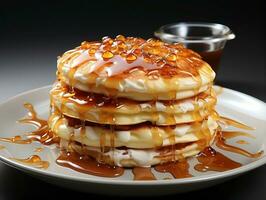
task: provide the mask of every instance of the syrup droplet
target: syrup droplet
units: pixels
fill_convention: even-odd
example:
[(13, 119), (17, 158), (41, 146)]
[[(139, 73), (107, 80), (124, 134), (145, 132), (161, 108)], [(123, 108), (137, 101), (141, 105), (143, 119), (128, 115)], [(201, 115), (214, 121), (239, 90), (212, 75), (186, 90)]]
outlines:
[(49, 163), (48, 161), (44, 161), (37, 155), (33, 155), (28, 158), (24, 159), (11, 158), (14, 160), (23, 164), (25, 164), (36, 168), (47, 169), (49, 167)]
[(167, 58), (167, 61), (175, 62), (177, 58), (175, 54), (171, 54), (167, 55), (166, 60)]
[(117, 35), (116, 38), (117, 41), (125, 41), (127, 39), (122, 35)]
[(136, 55), (132, 54), (134, 53), (130, 53), (126, 56), (126, 60), (129, 62), (132, 62), (136, 60), (137, 59)]
[(106, 51), (102, 54), (102, 58), (105, 59), (110, 59), (114, 56), (112, 52), (108, 51)]

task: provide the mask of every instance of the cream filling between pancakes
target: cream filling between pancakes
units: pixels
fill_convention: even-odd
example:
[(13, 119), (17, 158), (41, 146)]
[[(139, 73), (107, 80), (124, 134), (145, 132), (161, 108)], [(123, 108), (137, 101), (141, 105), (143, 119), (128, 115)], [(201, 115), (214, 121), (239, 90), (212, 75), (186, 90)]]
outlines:
[(216, 121), (212, 117), (208, 117), (208, 119), (200, 123), (184, 124), (171, 127), (157, 126), (142, 126), (135, 128), (129, 126), (129, 130), (112, 130), (105, 127), (97, 126), (81, 126), (79, 125), (75, 127), (69, 125), (68, 119), (58, 114), (52, 114), (49, 119), (49, 125), (52, 131), (58, 136), (63, 139), (76, 141), (88, 146), (95, 147), (101, 147), (104, 143), (104, 146), (110, 147), (114, 144), (114, 147), (120, 147), (124, 146), (130, 148), (136, 148), (140, 149), (147, 148), (152, 148), (166, 146), (181, 143), (187, 143), (197, 141), (203, 139), (207, 139), (213, 136), (218, 126)]
[[(119, 103), (114, 103), (111, 105), (105, 105), (105, 102), (100, 102), (100, 105), (90, 102), (90, 96), (86, 97), (86, 93), (82, 94), (82, 98), (74, 97), (75, 93), (70, 93), (62, 88), (60, 84), (57, 83), (51, 91), (51, 101), (53, 106), (63, 114), (71, 117), (84, 120), (102, 124), (114, 124), (121, 125), (136, 124), (148, 121), (158, 125), (173, 125), (183, 123), (187, 123), (195, 121), (200, 121), (211, 113), (214, 108), (216, 101), (215, 95), (212, 91), (201, 94), (196, 97), (178, 101), (168, 101), (168, 103), (157, 101), (139, 102), (131, 100), (115, 100)], [(91, 100), (93, 102), (97, 97), (93, 96)]]
[[(215, 74), (207, 63), (203, 64), (198, 70), (199, 74), (197, 76), (181, 77), (174, 77), (167, 79), (168, 78), (159, 77), (155, 80), (151, 80), (140, 70), (136, 71), (137, 74), (129, 74), (125, 77), (121, 78), (117, 78), (99, 74), (98, 75), (94, 74), (91, 68), (93, 68), (95, 61), (90, 61), (83, 64), (79, 65), (73, 76), (69, 78), (69, 75), (71, 70), (77, 66), (72, 63), (75, 63), (75, 58), (67, 63), (62, 62), (59, 58), (58, 63), (58, 67), (60, 74), (60, 78), (67, 84), (84, 91), (91, 92), (91, 91), (100, 93), (107, 94), (111, 91), (117, 90), (117, 96), (124, 96), (138, 100), (142, 99), (143, 100), (150, 100), (152, 96), (159, 94), (163, 94), (159, 98), (170, 98), (164, 95), (166, 91), (172, 91), (176, 93), (176, 95), (171, 97), (171, 99), (179, 97), (179, 98), (183, 98), (195, 95), (202, 91), (211, 84), (214, 79)], [(134, 96), (128, 96), (127, 93), (129, 92), (135, 94)], [(105, 70), (106, 68), (110, 68), (113, 66), (109, 65), (102, 69)]]
[(61, 149), (63, 149), (71, 152), (75, 151), (82, 155), (84, 154), (92, 157), (99, 162), (103, 162), (108, 164), (113, 165), (124, 167), (136, 167), (134, 166), (143, 167), (148, 167), (159, 164), (176, 160), (182, 159), (196, 155), (201, 151), (203, 147), (200, 147), (196, 141), (182, 148), (172, 151), (170, 146), (168, 150), (144, 149), (146, 150), (140, 149), (116, 149), (110, 150), (106, 152), (102, 152), (100, 148), (91, 147), (87, 146), (83, 146), (79, 144), (67, 141), (68, 140), (61, 140)]

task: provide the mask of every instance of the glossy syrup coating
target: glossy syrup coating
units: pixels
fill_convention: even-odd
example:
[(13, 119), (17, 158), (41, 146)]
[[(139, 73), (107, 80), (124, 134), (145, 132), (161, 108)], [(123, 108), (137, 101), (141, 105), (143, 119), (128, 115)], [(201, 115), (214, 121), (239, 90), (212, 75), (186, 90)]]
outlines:
[[(107, 37), (103, 37), (101, 42), (96, 41), (90, 42), (86, 41), (82, 42), (80, 46), (76, 48), (76, 51), (81, 50), (87, 50), (90, 57), (95, 59), (95, 61), (101, 59), (105, 62), (98, 63), (102, 66), (95, 67), (93, 72), (97, 72), (104, 64), (119, 63), (115, 66), (122, 69), (115, 69), (107, 76), (119, 75), (126, 73), (134, 73), (134, 69), (137, 68), (147, 73), (150, 79), (155, 79), (159, 76), (166, 78), (177, 76), (185, 77), (191, 75), (197, 75), (198, 69), (204, 63), (198, 54), (186, 48), (181, 44), (178, 43), (174, 44), (168, 44), (156, 39), (151, 39), (145, 40), (141, 38), (130, 37), (126, 37), (119, 35), (114, 38)], [(76, 65), (80, 65), (84, 60), (78, 57), (77, 60)], [(121, 57), (127, 63), (122, 66), (118, 65), (121, 61)], [(135, 62), (136, 65), (129, 65)]]

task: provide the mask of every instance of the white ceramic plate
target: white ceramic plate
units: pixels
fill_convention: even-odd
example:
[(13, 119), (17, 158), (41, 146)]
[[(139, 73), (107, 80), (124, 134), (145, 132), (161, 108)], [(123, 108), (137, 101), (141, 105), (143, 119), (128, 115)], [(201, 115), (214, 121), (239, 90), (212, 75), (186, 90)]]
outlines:
[[(38, 143), (24, 145), (0, 142), (5, 148), (0, 150), (0, 158), (4, 163), (38, 177), (45, 181), (66, 187), (87, 192), (106, 194), (135, 195), (160, 195), (174, 193), (184, 192), (211, 186), (258, 167), (266, 163), (266, 157), (264, 156), (258, 159), (253, 159), (220, 150), (218, 150), (227, 156), (243, 164), (242, 167), (224, 172), (207, 172), (201, 173), (194, 171), (192, 166), (190, 172), (195, 176), (190, 178), (165, 180), (162, 179), (172, 176), (168, 173), (163, 174), (153, 171), (159, 180), (153, 181), (133, 181), (131, 170), (126, 170), (123, 176), (116, 178), (105, 178), (79, 173), (70, 169), (59, 166), (55, 163), (58, 153), (57, 148), (45, 147), (44, 151), (37, 153), (33, 151), (38, 147), (44, 146)], [(256, 152), (262, 149), (265, 151), (266, 137), (265, 131), (266, 129), (266, 104), (259, 100), (239, 92), (228, 89), (223, 89), (223, 92), (219, 95), (217, 109), (220, 114), (237, 120), (256, 128), (256, 131), (249, 131), (257, 138), (255, 139), (238, 137), (231, 140), (234, 145), (239, 145), (234, 142), (242, 138), (251, 144), (239, 146), (251, 152)], [(0, 137), (9, 137), (21, 134), (32, 130), (34, 128), (16, 123), (16, 121), (26, 115), (26, 111), (23, 106), (23, 103), (28, 102), (32, 103), (41, 117), (48, 118), (49, 102), (48, 92), (52, 86), (48, 86), (24, 93), (12, 98), (0, 105)], [(26, 158), (34, 154), (39, 155), (42, 159), (50, 162), (49, 169), (37, 169), (17, 162), (9, 158)], [(196, 158), (189, 161), (192, 164), (196, 162)]]

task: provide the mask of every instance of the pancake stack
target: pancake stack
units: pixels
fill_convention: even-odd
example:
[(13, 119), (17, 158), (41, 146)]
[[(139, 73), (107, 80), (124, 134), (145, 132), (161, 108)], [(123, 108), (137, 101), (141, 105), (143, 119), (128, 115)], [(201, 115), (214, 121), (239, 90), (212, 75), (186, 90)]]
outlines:
[(118, 166), (129, 167), (147, 167), (171, 161), (175, 161), (196, 155), (212, 142), (218, 127), (214, 107), (216, 103), (216, 97), (212, 87), (215, 74), (209, 65), (201, 59), (199, 55), (180, 44), (167, 44), (155, 39), (144, 40), (140, 38), (126, 37), (119, 35), (115, 38), (104, 37), (101, 42), (84, 42), (78, 47), (63, 54), (58, 60), (57, 81), (50, 92), (51, 106), (51, 112), (49, 120), (49, 125), (52, 130), (60, 139), (60, 146), (62, 150), (89, 156), (101, 163)]

